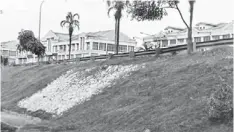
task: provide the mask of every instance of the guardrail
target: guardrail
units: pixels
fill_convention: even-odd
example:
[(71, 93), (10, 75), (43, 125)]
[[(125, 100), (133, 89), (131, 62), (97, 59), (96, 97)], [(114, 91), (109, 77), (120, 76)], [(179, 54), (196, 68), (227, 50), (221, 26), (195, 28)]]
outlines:
[[(91, 60), (91, 61), (107, 59), (117, 58), (124, 57), (131, 57), (131, 58), (139, 56), (147, 55), (151, 55), (156, 54), (154, 55), (160, 54), (176, 52), (180, 51), (187, 50), (187, 44), (183, 44), (185, 45), (177, 45), (166, 48), (160, 48), (157, 52), (157, 49), (154, 50), (144, 51), (131, 52), (115, 54), (102, 55), (96, 56), (90, 56), (78, 58), (70, 59), (69, 61), (68, 59), (53, 61), (51, 62), (47, 61), (41, 62), (39, 63), (44, 63), (48, 64), (53, 63), (73, 62), (87, 61)], [(213, 41), (202, 42), (198, 42), (196, 43), (196, 47), (197, 49), (207, 47), (217, 46), (222, 45), (232, 45), (233, 43), (233, 38), (227, 38), (229, 39), (212, 40)], [(31, 63), (31, 65), (33, 64), (35, 63)], [(36, 62), (35, 64), (37, 64)], [(29, 63), (28, 65), (30, 65)]]

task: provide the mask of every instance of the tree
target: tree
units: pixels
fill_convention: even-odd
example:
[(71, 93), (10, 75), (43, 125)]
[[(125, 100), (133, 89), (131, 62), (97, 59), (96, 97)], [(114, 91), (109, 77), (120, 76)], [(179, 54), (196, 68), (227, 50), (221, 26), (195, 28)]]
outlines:
[(38, 60), (39, 62), (39, 58), (45, 54), (45, 48), (46, 48), (40, 41), (36, 39), (33, 32), (29, 30), (24, 30), (22, 29), (18, 36), (19, 44), (17, 46), (17, 50), (21, 51), (19, 52), (25, 51), (29, 51), (34, 54), (38, 56)]
[(107, 3), (108, 9), (108, 13), (107, 11), (108, 16), (110, 16), (110, 12), (113, 10), (115, 10), (114, 14), (115, 20), (115, 40), (116, 50), (116, 54), (118, 54), (119, 44), (119, 36), (120, 24), (120, 20), (122, 16), (122, 11), (128, 6), (129, 2), (128, 0), (127, 1), (111, 0), (113, 1), (108, 0)]
[[(80, 26), (79, 19), (80, 17), (78, 13), (72, 14), (72, 12), (68, 12), (68, 13), (65, 20), (61, 21), (60, 26), (62, 27), (66, 26), (68, 28), (69, 34), (69, 58), (70, 60), (71, 49), (72, 37), (74, 29), (77, 27), (79, 31), (79, 24)], [(77, 21), (76, 19), (77, 16)]]
[(129, 15), (130, 13), (132, 17), (132, 19), (135, 19), (139, 21), (149, 20), (151, 21), (156, 20), (160, 20), (164, 17), (163, 16), (169, 15), (168, 14), (166, 9), (168, 8), (177, 10), (183, 22), (188, 30), (188, 43), (187, 47), (188, 51), (188, 54), (190, 54), (193, 52), (192, 33), (192, 27), (193, 13), (193, 9), (195, 0), (189, 0), (190, 8), (190, 24), (188, 25), (185, 20), (180, 10), (179, 5), (178, 7), (179, 1), (177, 0), (168, 0), (170, 1), (164, 0), (159, 0), (157, 1), (133, 1), (130, 5), (128, 11)]

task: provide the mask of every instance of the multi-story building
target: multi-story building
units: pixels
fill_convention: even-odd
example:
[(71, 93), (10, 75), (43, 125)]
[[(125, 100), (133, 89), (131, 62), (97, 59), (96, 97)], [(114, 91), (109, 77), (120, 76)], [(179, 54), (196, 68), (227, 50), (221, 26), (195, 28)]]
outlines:
[(1, 42), (0, 46), (1, 45), (0, 53), (2, 57), (7, 58), (8, 58), (9, 65), (10, 64), (15, 63), (16, 58), (17, 54), (17, 49), (16, 44), (17, 46), (18, 41), (14, 40), (14, 41)]
[[(71, 58), (83, 57), (90, 56), (95, 56), (105, 54), (114, 53), (115, 49), (115, 42), (114, 40), (115, 34), (114, 30), (109, 30), (105, 31), (93, 32), (77, 34), (72, 37), (71, 52)], [(54, 32), (50, 30), (42, 39), (43, 44), (46, 46), (46, 54), (49, 55), (54, 54), (52, 53), (57, 53), (58, 60), (68, 59), (69, 51), (69, 38), (68, 34), (58, 33)], [(135, 46), (136, 47), (137, 43), (135, 40), (131, 39), (126, 35), (122, 33), (120, 33), (119, 48), (119, 52), (125, 52), (134, 51)]]
[[(115, 49), (115, 34), (114, 30), (108, 30), (106, 31), (92, 32), (86, 33), (82, 33), (77, 35), (73, 35), (72, 37), (71, 52), (71, 58), (83, 57), (90, 56), (95, 56), (105, 54), (114, 53)], [(55, 59), (62, 60), (70, 58), (69, 57), (69, 36), (68, 34), (53, 32), (51, 29), (41, 40), (41, 41), (46, 48), (45, 56), (41, 58), (39, 58), (41, 62), (42, 61), (47, 61), (54, 54), (57, 56), (52, 58)], [(119, 52), (125, 52), (134, 51), (135, 47), (136, 47), (137, 43), (135, 40), (131, 39), (126, 35), (122, 33), (120, 33), (119, 48)], [(16, 60), (16, 64), (28, 63), (37, 62), (38, 60), (37, 56), (29, 52), (16, 52), (17, 55)]]
[[(193, 26), (192, 32), (193, 42), (202, 42), (214, 40), (225, 39), (229, 38), (233, 38), (233, 27), (234, 21), (227, 23), (212, 24), (203, 22), (201, 22), (196, 24), (194, 28)], [(188, 44), (187, 43), (187, 38), (188, 32), (187, 28), (181, 28), (173, 27), (169, 26), (164, 29), (164, 31), (162, 31), (155, 35), (145, 37), (143, 40), (144, 42), (149, 43), (153, 43), (158, 42), (162, 48), (178, 45)]]

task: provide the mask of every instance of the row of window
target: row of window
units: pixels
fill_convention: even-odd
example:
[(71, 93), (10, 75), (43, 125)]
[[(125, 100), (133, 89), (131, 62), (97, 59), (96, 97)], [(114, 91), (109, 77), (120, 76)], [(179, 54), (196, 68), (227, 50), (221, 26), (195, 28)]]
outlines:
[[(177, 43), (182, 44), (186, 41), (186, 43), (188, 39), (177, 39)], [(162, 47), (166, 47), (168, 44), (168, 40), (162, 40)], [(204, 36), (203, 39), (204, 43), (206, 41), (210, 41), (211, 39), (211, 37), (209, 36)], [(214, 35), (213, 37), (212, 35), (212, 40), (219, 40), (220, 39), (220, 35)], [(194, 41), (197, 42), (201, 42), (201, 37), (194, 37)], [(232, 37), (229, 35), (231, 34), (225, 34), (227, 35), (222, 35), (222, 38), (225, 39)], [(173, 40), (169, 40), (171, 45), (176, 44), (176, 39), (171, 39)], [(233, 35), (232, 36), (233, 38)]]
[[(58, 55), (58, 60), (62, 60), (70, 58), (69, 57), (69, 55)], [(71, 54), (71, 59), (81, 57), (83, 56), (80, 54)], [(66, 57), (66, 58), (65, 59), (65, 57)]]
[[(115, 51), (116, 47), (114, 44), (107, 44), (106, 46), (106, 43), (99, 43), (99, 46), (97, 42), (94, 42), (93, 45), (92, 49), (95, 50), (100, 50), (107, 51), (105, 50), (110, 51)], [(134, 51), (134, 46), (128, 46), (128, 51), (127, 49), (127, 45), (119, 45), (119, 52), (123, 52)], [(106, 48), (107, 46), (107, 50)]]
[(1, 51), (1, 55), (6, 56), (16, 56), (16, 51), (2, 50)]

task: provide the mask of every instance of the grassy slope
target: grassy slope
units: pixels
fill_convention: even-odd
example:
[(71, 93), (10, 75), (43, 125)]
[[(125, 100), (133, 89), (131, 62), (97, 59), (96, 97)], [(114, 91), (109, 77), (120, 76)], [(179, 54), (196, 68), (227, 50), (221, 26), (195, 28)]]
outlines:
[(66, 71), (75, 66), (76, 65), (65, 65), (61, 64), (63, 65), (42, 65), (36, 66), (16, 67), (4, 67), (2, 70), (2, 78), (1, 87), (2, 85), (1, 92), (2, 92), (1, 101), (2, 105), (1, 105), (3, 109), (8, 109), (16, 111), (17, 111), (21, 110), (16, 106), (16, 104), (19, 100), (24, 98), (30, 96), (37, 91), (43, 88), (49, 83), (56, 78)]
[[(128, 78), (124, 80), (118, 80), (115, 86), (108, 88), (102, 93), (93, 97), (88, 101), (80, 105), (74, 107), (68, 111), (61, 117), (52, 119), (50, 123), (42, 123), (44, 130), (45, 126), (52, 127), (54, 131), (64, 130), (90, 132), (94, 131), (121, 132), (141, 132), (144, 128), (148, 128), (153, 131), (178, 132), (188, 131), (191, 132), (227, 132), (232, 131), (232, 124), (213, 124), (208, 121), (207, 110), (207, 101), (211, 93), (217, 89), (221, 83), (226, 83), (231, 86), (233, 86), (233, 74), (233, 59), (225, 59), (226, 56), (233, 56), (232, 49), (228, 48), (222, 48), (209, 51), (203, 55), (199, 53), (191, 56), (181, 56), (179, 55), (167, 58), (163, 57), (161, 59), (149, 58), (130, 60), (113, 60), (106, 62), (96, 62), (95, 65), (114, 64), (120, 64), (139, 63), (146, 62), (146, 67), (145, 68), (135, 72)], [(25, 96), (20, 96), (16, 89), (17, 82), (12, 79), (8, 85), (5, 85), (3, 94), (8, 93), (3, 97), (3, 101), (8, 108), (14, 108), (15, 103), (11, 103)], [(33, 87), (33, 91), (27, 94), (27, 96), (39, 89), (42, 85), (46, 86), (46, 82), (38, 80), (34, 82), (34, 86), (40, 85), (36, 88), (22, 80), (28, 88), (21, 89), (26, 96), (26, 90)], [(44, 71), (42, 67), (24, 71), (30, 73), (35, 70), (41, 69), (41, 73), (37, 76), (43, 78), (45, 77), (40, 75), (50, 76), (46, 74), (55, 66), (44, 66)], [(6, 86), (9, 88), (11, 83), (15, 83), (14, 88), (7, 92)], [(69, 70), (68, 66), (56, 66), (58, 69)], [(12, 95), (11, 97), (7, 97), (7, 95)], [(220, 77), (225, 80), (221, 81)], [(23, 74), (21, 78), (25, 78)], [(11, 101), (5, 101), (9, 99)], [(29, 129), (29, 127), (24, 129)], [(41, 127), (35, 126), (37, 128)]]

